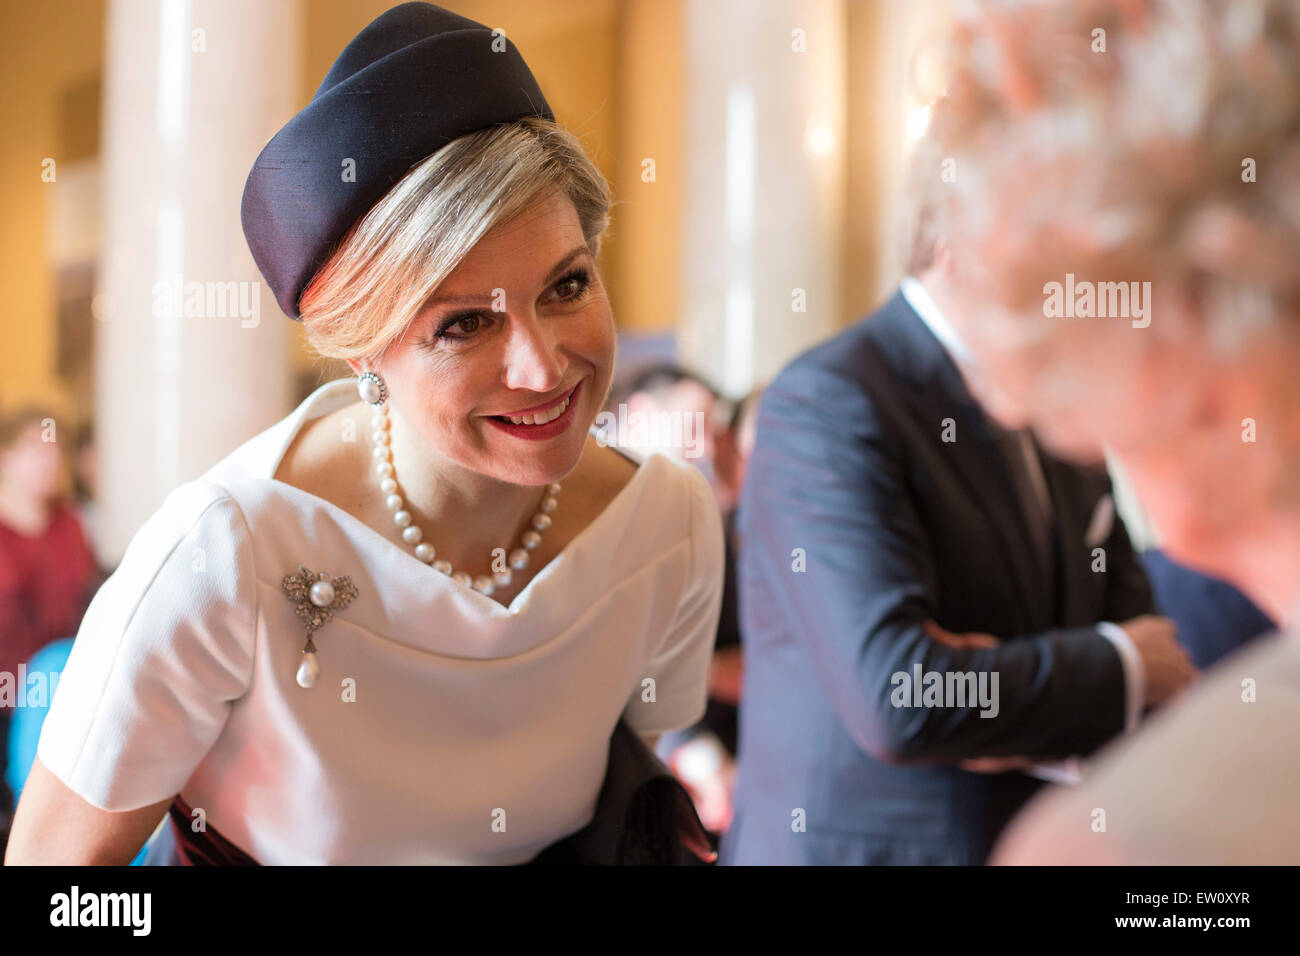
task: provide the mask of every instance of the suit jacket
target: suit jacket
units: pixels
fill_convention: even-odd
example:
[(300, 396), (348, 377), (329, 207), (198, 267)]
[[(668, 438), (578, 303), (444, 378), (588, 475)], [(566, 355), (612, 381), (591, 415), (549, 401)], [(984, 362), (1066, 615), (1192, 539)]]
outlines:
[[(1022, 773), (980, 774), (959, 769), (959, 760), (981, 756), (1088, 754), (1124, 727), (1125, 681), (1119, 653), (1092, 625), (1152, 612), (1151, 594), (1121, 521), (1105, 522), (1111, 483), (1103, 467), (1081, 468), (1038, 451), (1055, 512), (1055, 560), (1035, 559), (1029, 527), (984, 416), (946, 351), (899, 293), (880, 311), (792, 362), (767, 389), (760, 405), (757, 439), (739, 511), (741, 617), (745, 662), (735, 819), (722, 844), (721, 862), (743, 864), (983, 863), (1004, 824), (1042, 783)], [(916, 674), (998, 673), (998, 716), (984, 718), (978, 705), (939, 707), (895, 706), (896, 674)], [(930, 639), (922, 629), (926, 618), (953, 632), (985, 632), (1002, 639), (995, 649), (957, 649)], [(1096, 546), (1104, 549), (1104, 571), (1098, 570)]]
[(1205, 670), (1240, 647), (1277, 630), (1277, 624), (1247, 596), (1229, 582), (1176, 562), (1162, 551), (1154, 549), (1141, 553), (1140, 558), (1152, 588), (1156, 605), (1160, 612), (1174, 621), (1179, 639), (1197, 669)]

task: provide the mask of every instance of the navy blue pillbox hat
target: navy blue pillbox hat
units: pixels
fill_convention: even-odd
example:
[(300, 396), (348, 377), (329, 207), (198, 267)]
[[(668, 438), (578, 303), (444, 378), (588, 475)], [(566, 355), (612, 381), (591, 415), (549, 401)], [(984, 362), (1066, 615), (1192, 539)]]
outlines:
[[(285, 314), (298, 321), (300, 294), (335, 249), (339, 240), (410, 168), (459, 136), (531, 115), (554, 122), (554, 116), (521, 54), (507, 38), (472, 20), (428, 3), (412, 2), (392, 8), (373, 21), (347, 45), (308, 104), (272, 137), (255, 161), (242, 196), (241, 217), (244, 233), (255, 261)], [(356, 167), (345, 179), (347, 159)]]

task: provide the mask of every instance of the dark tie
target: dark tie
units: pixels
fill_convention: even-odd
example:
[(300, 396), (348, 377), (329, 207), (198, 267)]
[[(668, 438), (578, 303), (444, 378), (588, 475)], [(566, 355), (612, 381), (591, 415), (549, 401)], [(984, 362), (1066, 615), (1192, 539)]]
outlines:
[(1025, 521), (1034, 550), (1033, 557), (1042, 567), (1051, 568), (1055, 567), (1054, 527), (1051, 502), (1033, 440), (1027, 429), (1008, 431), (989, 421), (990, 433), (1009, 472), (1016, 498)]

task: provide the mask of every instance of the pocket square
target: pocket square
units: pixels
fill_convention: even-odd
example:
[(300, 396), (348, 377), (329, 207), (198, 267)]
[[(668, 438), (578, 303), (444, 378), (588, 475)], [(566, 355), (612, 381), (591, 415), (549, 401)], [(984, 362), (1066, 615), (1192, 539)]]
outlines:
[(1115, 508), (1113, 496), (1108, 493), (1100, 498), (1095, 506), (1084, 537), (1086, 546), (1090, 548), (1099, 546), (1107, 540), (1112, 530), (1115, 514)]

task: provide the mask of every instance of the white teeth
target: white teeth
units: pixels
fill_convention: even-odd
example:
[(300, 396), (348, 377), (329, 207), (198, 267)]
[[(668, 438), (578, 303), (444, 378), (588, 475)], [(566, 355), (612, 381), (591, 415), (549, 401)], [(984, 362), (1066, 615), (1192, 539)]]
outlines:
[(556, 406), (549, 412), (523, 415), (519, 417), (507, 416), (508, 420), (517, 425), (542, 425), (554, 420), (562, 415), (569, 403), (567, 396), (561, 403)]

